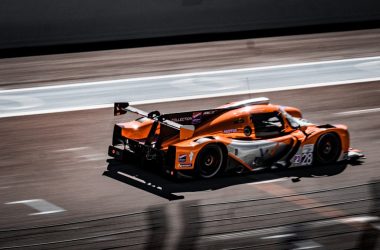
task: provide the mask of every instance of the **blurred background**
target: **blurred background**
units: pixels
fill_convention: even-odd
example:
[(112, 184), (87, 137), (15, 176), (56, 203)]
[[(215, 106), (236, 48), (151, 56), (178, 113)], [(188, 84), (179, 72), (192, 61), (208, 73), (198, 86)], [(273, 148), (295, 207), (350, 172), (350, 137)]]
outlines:
[[(379, 249), (379, 206), (380, 86), (380, 2), (376, 0), (307, 0), (170, 0), (111, 1), (1, 0), (0, 8), (0, 249), (312, 249)], [(230, 102), (261, 96), (269, 97), (272, 103), (301, 108), (305, 118), (319, 124), (346, 124), (349, 128), (352, 146), (363, 151), (368, 158), (363, 162), (325, 167), (256, 172), (241, 176), (224, 176), (216, 179), (173, 182), (158, 175), (154, 170), (131, 163), (119, 163), (107, 158), (107, 146), (111, 143), (113, 126), (117, 122), (129, 120), (132, 116), (113, 118), (113, 101), (128, 101), (145, 111), (158, 110), (164, 113), (211, 108)]]

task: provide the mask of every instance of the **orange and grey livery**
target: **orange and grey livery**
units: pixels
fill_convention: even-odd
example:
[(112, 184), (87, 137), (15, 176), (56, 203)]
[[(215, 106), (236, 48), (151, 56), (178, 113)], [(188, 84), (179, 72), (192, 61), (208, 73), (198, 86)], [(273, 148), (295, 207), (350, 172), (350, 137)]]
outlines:
[(296, 108), (270, 104), (268, 98), (262, 97), (230, 103), (214, 109), (190, 111), (177, 113), (161, 114), (157, 110), (149, 113), (130, 106), (126, 103), (114, 103), (114, 116), (131, 112), (142, 116), (134, 121), (116, 124), (114, 130), (112, 144), (109, 148), (109, 155), (120, 160), (126, 160), (137, 157), (145, 161), (156, 163), (166, 173), (172, 176), (189, 176), (205, 178), (211, 178), (229, 170), (239, 173), (272, 167), (283, 168), (314, 165), (324, 165), (365, 157), (360, 151), (350, 149), (349, 134), (346, 125), (316, 125), (303, 119), (300, 110)]

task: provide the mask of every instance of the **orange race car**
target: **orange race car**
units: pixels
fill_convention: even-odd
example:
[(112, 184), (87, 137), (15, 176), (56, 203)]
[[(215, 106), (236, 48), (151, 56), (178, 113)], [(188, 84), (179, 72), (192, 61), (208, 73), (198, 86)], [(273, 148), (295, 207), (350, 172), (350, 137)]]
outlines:
[(130, 122), (116, 124), (114, 128), (112, 144), (109, 148), (108, 155), (119, 160), (128, 160), (136, 157), (146, 162), (152, 162), (156, 164), (166, 173), (172, 176), (189, 176), (205, 178), (211, 178), (224, 172), (228, 169), (239, 173), (265, 168), (286, 168), (291, 167), (329, 164), (365, 157), (360, 151), (350, 149), (349, 134), (346, 125), (315, 125), (303, 119), (300, 110), (296, 108), (269, 104), (269, 99), (262, 97), (232, 103), (213, 109), (164, 114), (154, 111), (148, 113), (130, 106), (126, 103), (114, 103), (114, 116), (121, 115), (130, 112), (138, 114), (140, 118)]

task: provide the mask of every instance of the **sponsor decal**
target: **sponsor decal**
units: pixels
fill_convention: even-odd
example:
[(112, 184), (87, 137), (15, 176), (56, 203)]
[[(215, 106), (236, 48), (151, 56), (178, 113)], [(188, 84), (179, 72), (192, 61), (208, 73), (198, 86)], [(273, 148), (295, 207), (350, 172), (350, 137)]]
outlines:
[(223, 131), (224, 134), (235, 133), (237, 132), (237, 129), (235, 128), (233, 129), (228, 129)]
[(192, 117), (192, 122), (193, 126), (194, 124), (198, 124), (201, 123), (202, 119), (202, 112), (193, 112)]
[(235, 124), (240, 124), (245, 122), (244, 118), (239, 118), (235, 120), (232, 122)]
[(181, 154), (180, 156), (179, 154), (178, 161), (181, 163), (186, 162), (187, 158), (187, 155), (185, 154)]
[(177, 118), (172, 118), (171, 120), (175, 122), (179, 122), (177, 123), (181, 122), (190, 121), (193, 119), (190, 117), (181, 117)]
[(211, 111), (207, 111), (203, 112), (203, 115), (211, 115), (215, 113), (217, 111), (213, 110), (209, 110)]
[(302, 156), (300, 155), (295, 155), (294, 158), (293, 162), (297, 164), (301, 163)]
[(192, 167), (192, 163), (187, 163), (185, 164), (179, 164), (179, 167)]
[(302, 153), (308, 153), (313, 152), (314, 146), (314, 144), (305, 144), (303, 147)]

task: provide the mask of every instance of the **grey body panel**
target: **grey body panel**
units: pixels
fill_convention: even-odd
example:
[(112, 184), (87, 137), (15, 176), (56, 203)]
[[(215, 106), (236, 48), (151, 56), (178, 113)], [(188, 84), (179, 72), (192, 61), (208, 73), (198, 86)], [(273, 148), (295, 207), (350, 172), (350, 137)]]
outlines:
[(242, 140), (232, 140), (232, 143), (227, 146), (228, 152), (235, 155), (251, 167), (255, 169), (256, 168), (271, 167), (274, 162), (281, 160), (285, 160), (289, 154), (292, 150), (292, 146), (280, 141), (260, 140), (252, 140), (248, 141)]

